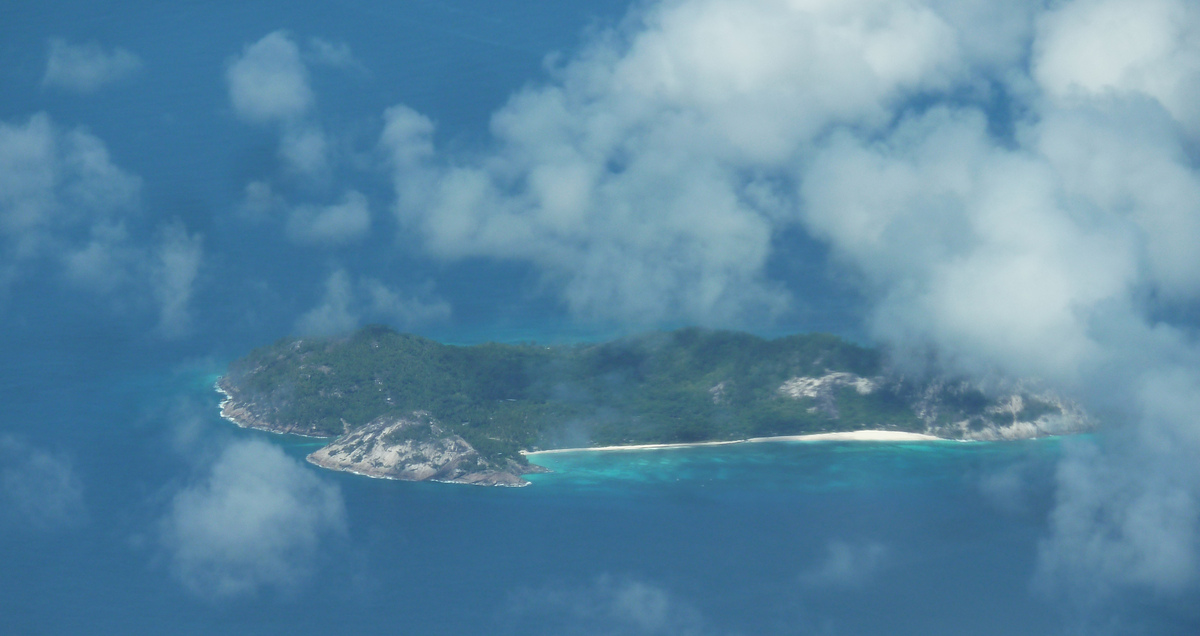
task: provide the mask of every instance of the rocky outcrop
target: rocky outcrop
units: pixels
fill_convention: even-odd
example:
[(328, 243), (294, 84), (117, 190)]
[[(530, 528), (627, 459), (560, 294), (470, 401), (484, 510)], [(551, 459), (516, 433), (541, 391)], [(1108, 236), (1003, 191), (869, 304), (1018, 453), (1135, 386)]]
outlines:
[(832, 372), (819, 377), (802, 376), (789, 379), (778, 388), (778, 392), (794, 399), (812, 398), (816, 403), (808, 411), (822, 413), (833, 419), (837, 419), (839, 415), (836, 403), (835, 389), (852, 386), (859, 395), (870, 395), (880, 386), (881, 378), (865, 378), (849, 372)]
[[(485, 459), (462, 437), (445, 431), (427, 412), (415, 412), (409, 417), (384, 417), (337, 437), (331, 443), (308, 456), (308, 462), (324, 468), (345, 471), (372, 477), (410, 481), (430, 481), (495, 486), (523, 486), (529, 483), (521, 475), (548, 471), (539, 466), (507, 460), (501, 466)], [(276, 433), (328, 438), (308, 428), (270, 417), (274, 409), (247, 399), (234, 383), (222, 377), (214, 386), (225, 398), (220, 404), (221, 417), (244, 428), (251, 428)]]
[(929, 432), (938, 436), (969, 440), (984, 441), (1015, 440), (1085, 432), (1094, 428), (1095, 423), (1079, 404), (1046, 391), (1035, 394), (1021, 393), (1004, 393), (984, 410), (983, 415), (960, 419), (948, 424), (931, 424), (926, 427)]
[(938, 379), (919, 385), (910, 385), (899, 377), (882, 376), (867, 378), (845, 372), (833, 372), (818, 376), (802, 376), (789, 379), (778, 388), (779, 394), (795, 399), (813, 400), (810, 412), (823, 414), (835, 420), (839, 418), (835, 390), (852, 386), (859, 395), (870, 395), (876, 392), (890, 392), (907, 403), (923, 427), (922, 433), (944, 438), (983, 441), (1011, 440), (1077, 433), (1093, 429), (1096, 424), (1079, 404), (1048, 390), (1035, 388), (1030, 382), (1017, 382), (1007, 390), (992, 389), (986, 392), (981, 385), (972, 382)]
[(535, 472), (546, 472), (543, 468), (531, 465), (521, 465), (510, 459), (502, 465), (494, 465), (485, 459), (461, 436), (445, 431), (427, 412), (416, 412), (406, 417), (383, 417), (338, 438), (325, 447), (309, 455), (308, 461), (321, 467), (374, 477), (412, 481), (431, 481), (499, 486), (523, 486), (529, 484), (520, 475)]

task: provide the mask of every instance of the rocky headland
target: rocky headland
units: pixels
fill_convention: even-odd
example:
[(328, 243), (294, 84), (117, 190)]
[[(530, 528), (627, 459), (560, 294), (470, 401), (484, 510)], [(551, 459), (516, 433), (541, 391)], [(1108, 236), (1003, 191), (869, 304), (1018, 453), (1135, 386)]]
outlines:
[(522, 486), (529, 483), (521, 475), (547, 471), (543, 468), (530, 464), (522, 465), (510, 458), (497, 466), (484, 458), (462, 437), (444, 430), (427, 412), (416, 412), (408, 417), (385, 416), (341, 437), (308, 456), (308, 461), (318, 466), (372, 477), (410, 481), (430, 481), (495, 486)]

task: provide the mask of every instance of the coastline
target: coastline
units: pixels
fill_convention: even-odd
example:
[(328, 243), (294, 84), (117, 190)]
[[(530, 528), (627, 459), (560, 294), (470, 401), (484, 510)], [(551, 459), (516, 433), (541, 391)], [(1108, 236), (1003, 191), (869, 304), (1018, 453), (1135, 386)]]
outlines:
[(716, 446), (747, 443), (784, 442), (860, 441), (865, 442), (907, 442), (960, 441), (920, 433), (870, 429), (866, 430), (749, 438), (736, 440), (678, 443), (624, 445), (540, 450), (536, 451), (519, 451), (523, 455), (528, 456), (557, 453), (603, 451), (655, 450), (707, 446)]
[(268, 426), (259, 426), (242, 422), (234, 416), (227, 412), (227, 407), (233, 403), (233, 396), (220, 385), (223, 375), (215, 381), (213, 387), (216, 391), (222, 395), (224, 399), (218, 404), (218, 410), (221, 418), (234, 424), (240, 428), (261, 431), (279, 435), (292, 435), (312, 439), (331, 439), (331, 437), (311, 435), (297, 432), (276, 430)]
[(517, 484), (505, 484), (501, 483), (487, 484), (482, 484), (464, 481), (431, 478), (422, 480), (405, 479), (389, 475), (365, 472), (354, 468), (330, 466), (314, 460), (311, 454), (304, 459), (307, 463), (320, 468), (337, 472), (344, 472), (355, 475), (369, 478), (403, 482), (416, 483), (426, 482), (451, 484), (485, 486), (505, 488), (518, 488), (528, 486), (532, 483), (527, 481)]

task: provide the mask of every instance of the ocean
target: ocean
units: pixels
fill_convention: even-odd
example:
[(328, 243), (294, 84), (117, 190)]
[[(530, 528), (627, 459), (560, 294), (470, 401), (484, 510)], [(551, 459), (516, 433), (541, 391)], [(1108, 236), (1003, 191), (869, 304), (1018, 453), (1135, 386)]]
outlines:
[[(0, 611), (13, 633), (311, 634), (335, 632), (541, 634), (988, 634), (1061, 633), (1071, 617), (1052, 600), (1032, 589), (1038, 541), (1045, 533), (1060, 439), (1007, 443), (766, 443), (675, 449), (539, 455), (537, 462), (553, 470), (519, 489), (387, 481), (319, 470), (300, 462), (320, 442), (239, 429), (217, 416), (218, 395), (210, 389), (220, 361), (142, 366), (139, 360), (113, 361), (101, 379), (45, 356), (5, 379), (6, 431), (66, 459), (82, 486), (82, 509), (76, 520), (53, 527), (24, 527), (9, 517), (2, 547), (6, 574), (0, 583)], [(218, 597), (190, 587), (163, 529), (180, 492), (207, 483), (223, 449), (257, 442), (282, 449), (295, 466), (338, 493), (344, 502), (344, 529), (320, 536), (312, 550), (296, 550), (296, 584), (263, 583), (250, 592)], [(60, 387), (39, 398), (29, 385)]]
[[(420, 333), (452, 342), (587, 340), (622, 332), (619, 325), (578, 322), (530, 265), (498, 261), (432, 262), (397, 241), (387, 181), (374, 167), (344, 177), (378, 203), (365, 245), (325, 249), (296, 246), (283, 239), (279, 225), (248, 225), (235, 213), (250, 180), (277, 176), (275, 132), (239, 122), (232, 112), (222, 74), (243, 48), (280, 28), (297, 42), (347, 43), (355, 61), (348, 71), (313, 70), (317, 118), (358, 157), (370, 155), (385, 108), (404, 102), (438, 122), (440, 143), (463, 149), (486, 143), (490, 116), (513, 92), (544, 79), (547, 54), (576, 51), (586, 34), (618, 23), (631, 4), (623, 0), (490, 2), (479, 0), (314, 3), (16, 1), (0, 7), (0, 121), (16, 127), (45, 112), (60, 130), (83, 130), (101, 140), (114, 164), (140, 179), (139, 215), (123, 226), (136, 240), (153, 238), (157, 222), (176, 219), (204, 238), (205, 260), (189, 301), (191, 325), (177, 338), (156, 332), (153, 301), (73, 286), (50, 257), (0, 272), (0, 634), (654, 634), (987, 635), (1097, 633), (1072, 605), (1037, 585), (1037, 556), (1053, 504), (1055, 465), (1069, 439), (1007, 443), (769, 443), (662, 450), (556, 454), (537, 457), (551, 471), (519, 489), (382, 481), (320, 470), (302, 462), (317, 442), (238, 429), (219, 417), (212, 382), (232, 359), (293, 332), (298, 317), (320, 300), (328, 272), (341, 266), (411, 290), (431, 284), (453, 309), (449, 317), (421, 326)], [(811, 238), (809, 247), (771, 263), (805, 308), (774, 328), (778, 332), (820, 330), (860, 338), (861, 300), (821, 266), (829, 256)], [(128, 49), (142, 60), (137, 76), (87, 95), (42, 86), (50, 38)], [(1152, 598), (1136, 598), (1104, 615), (1103, 628), (1118, 633), (1191, 634), (1198, 617)]]

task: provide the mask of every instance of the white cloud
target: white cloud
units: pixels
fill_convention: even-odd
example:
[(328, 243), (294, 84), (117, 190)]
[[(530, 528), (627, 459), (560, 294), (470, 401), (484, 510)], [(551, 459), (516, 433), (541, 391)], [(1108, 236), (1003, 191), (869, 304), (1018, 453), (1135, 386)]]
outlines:
[(1045, 5), (1044, 0), (1012, 0), (1002, 3), (986, 0), (931, 0), (924, 4), (934, 11), (952, 27), (964, 66), (969, 65), (974, 77), (964, 80), (969, 82), (980, 77), (1009, 83), (1021, 80), (1011, 72), (1025, 63), (1035, 28), (1035, 21)]
[(1153, 103), (1135, 99), (1103, 99), (1100, 104), (1046, 111), (1031, 140), (1052, 164), (1066, 196), (1096, 206), (1095, 216), (1107, 215), (1128, 226), (1124, 229), (1141, 245), (1145, 279), (1162, 295), (1180, 300), (1200, 296), (1200, 252), (1192, 248), (1200, 238), (1200, 177), (1192, 166), (1187, 145), (1175, 133), (1167, 113)]
[(122, 48), (106, 50), (97, 43), (72, 44), (61, 38), (54, 38), (49, 41), (49, 53), (46, 70), (42, 80), (42, 86), (82, 92), (91, 92), (105, 85), (117, 82), (137, 72), (142, 66), (141, 60), (134, 54)]
[(32, 446), (10, 435), (2, 435), (0, 439), (0, 517), (9, 523), (39, 531), (57, 529), (76, 525), (84, 521), (86, 517), (82, 486), (68, 458)]
[(319, 38), (310, 38), (303, 48), (291, 34), (279, 29), (247, 47), (228, 66), (226, 76), (231, 102), (237, 115), (246, 122), (275, 127), (279, 135), (277, 151), (281, 172), (278, 179), (258, 179), (247, 184), (245, 198), (237, 210), (246, 221), (259, 222), (280, 214), (286, 217), (285, 232), (291, 241), (303, 244), (342, 245), (362, 239), (370, 229), (370, 212), (366, 197), (356, 190), (346, 190), (341, 201), (334, 204), (289, 201), (277, 191), (278, 180), (304, 185), (299, 189), (315, 199), (330, 193), (333, 174), (346, 166), (346, 161), (336, 151), (336, 142), (319, 122), (315, 96), (310, 84), (309, 64), (335, 68), (363, 70), (345, 43), (335, 43)]
[(301, 316), (296, 325), (296, 332), (306, 335), (330, 335), (348, 332), (359, 326), (366, 319), (381, 321), (402, 328), (424, 325), (447, 319), (451, 313), (451, 305), (433, 296), (432, 290), (427, 288), (418, 294), (403, 295), (389, 288), (378, 280), (367, 278), (355, 282), (344, 269), (336, 269), (325, 281), (325, 291), (318, 305)]
[(1200, 351), (1183, 330), (1157, 321), (1143, 300), (1147, 293), (1167, 302), (1191, 302), (1196, 298), (1200, 261), (1191, 246), (1200, 241), (1200, 177), (1193, 167), (1169, 107), (1133, 85), (1117, 91), (1077, 92), (1066, 101), (1042, 100), (1033, 118), (1021, 124), (1016, 147), (989, 135), (983, 113), (969, 109), (938, 109), (905, 121), (883, 138), (848, 131), (832, 137), (813, 158), (801, 190), (806, 224), (832, 243), (838, 255), (867, 276), (879, 299), (873, 321), (876, 337), (899, 347), (936, 350), (944, 364), (959, 370), (1040, 376), (1073, 388), (1113, 419), (1112, 442), (1090, 454), (1068, 456), (1059, 475), (1059, 503), (1043, 556), (1044, 580), (1112, 591), (1129, 584), (1176, 592), (1196, 580), (1199, 483), (1185, 456), (1200, 451), (1193, 418), (1187, 411), (1160, 408), (1184, 398), (1144, 391), (1168, 370), (1185, 378), (1175, 385), (1185, 393), (1200, 382)]
[[(282, 30), (271, 33), (243, 49), (242, 55), (234, 59), (227, 68), (226, 77), (231, 102), (238, 117), (247, 122), (278, 127), (280, 134), (278, 154), (287, 170), (304, 177), (322, 176), (327, 173), (331, 161), (329, 143), (325, 131), (315, 120), (315, 96), (311, 87), (306, 57), (290, 34)], [(339, 53), (349, 54), (348, 48), (344, 51), (325, 42), (325, 47), (317, 46), (316, 61), (323, 63), (335, 62)]]
[(308, 71), (301, 58), (300, 49), (285, 31), (274, 31), (244, 49), (242, 54), (227, 67), (226, 75), (231, 101), (238, 116), (253, 123), (287, 123), (299, 120), (308, 115), (316, 102), (308, 80)]
[(801, 192), (807, 224), (834, 245), (840, 255), (868, 274), (884, 293), (875, 321), (876, 334), (886, 340), (923, 346), (932, 342), (947, 351), (979, 357), (961, 364), (1000, 365), (1012, 373), (1052, 375), (1056, 380), (1076, 380), (1075, 372), (1096, 361), (1097, 347), (1087, 333), (1091, 310), (1124, 297), (1137, 275), (1137, 251), (1120, 219), (1096, 215), (1081, 223), (1079, 206), (1062, 195), (1057, 176), (1045, 158), (1029, 152), (1010, 151), (989, 138), (981, 112), (936, 110), (900, 125), (884, 143), (837, 135), (814, 159)]
[[(1191, 302), (1196, 298), (1200, 261), (1191, 246), (1200, 241), (1199, 179), (1166, 110), (1138, 96), (1104, 94), (1086, 103), (1078, 95), (1070, 106), (1043, 103), (1036, 118), (1023, 124), (1016, 148), (989, 135), (981, 112), (939, 109), (906, 121), (883, 139), (850, 133), (835, 135), (813, 159), (801, 192), (807, 225), (832, 243), (838, 256), (864, 273), (877, 292), (874, 334), (899, 348), (932, 349), (950, 369), (1039, 376), (1072, 388), (1110, 418), (1109, 442), (1089, 452), (1073, 446), (1059, 473), (1058, 506), (1052, 518), (1053, 533), (1042, 550), (1043, 581), (1111, 592), (1129, 584), (1176, 592), (1197, 581), (1199, 476), (1186, 457), (1200, 451), (1192, 410), (1162, 408), (1185, 400), (1200, 382), (1200, 351), (1185, 332), (1154, 317), (1143, 299), (1147, 293), (1164, 302)], [(1144, 388), (1159, 385), (1164, 373), (1180, 376), (1174, 384), (1180, 394)]]
[(806, 586), (820, 588), (857, 589), (869, 583), (887, 563), (889, 551), (884, 545), (877, 542), (852, 543), (841, 540), (833, 540), (828, 545), (824, 559), (800, 575), (801, 580)]
[(786, 306), (787, 295), (763, 276), (779, 211), (767, 203), (777, 185), (766, 170), (794, 160), (827, 127), (841, 123), (872, 127), (888, 123), (889, 108), (911, 91), (941, 89), (961, 72), (959, 48), (951, 27), (927, 6), (899, 2), (787, 3), (764, 0), (753, 2), (673, 2), (650, 6), (628, 30), (600, 37), (577, 58), (556, 71), (557, 82), (517, 93), (491, 120), (498, 150), (483, 160), (453, 162), (447, 168), (426, 160), (433, 128), (405, 107), (390, 109), (382, 144), (393, 153), (400, 220), (425, 236), (429, 251), (442, 258), (488, 256), (532, 261), (561, 286), (568, 304), (581, 318), (614, 318), (641, 323), (684, 320), (713, 324), (766, 320)]
[(304, 205), (298, 206), (291, 211), (287, 223), (287, 234), (290, 239), (299, 243), (317, 243), (335, 245), (344, 244), (359, 240), (365, 237), (370, 227), (370, 213), (367, 198), (357, 191), (352, 190), (345, 193), (340, 203), (323, 206)]
[(169, 554), (174, 575), (190, 591), (206, 598), (217, 599), (254, 595), (267, 587), (286, 592), (294, 590), (312, 575), (321, 544), (346, 533), (345, 509), (339, 489), (320, 478), (311, 470), (264, 441), (248, 441), (228, 445), (202, 480), (178, 492), (161, 524), (161, 541)]
[(1040, 18), (1033, 74), (1050, 97), (1057, 100), (1086, 99), (1130, 92), (1139, 93), (1157, 100), (1183, 125), (1194, 134), (1200, 134), (1200, 24), (1200, 6), (1181, 0), (1078, 0), (1060, 5)]

